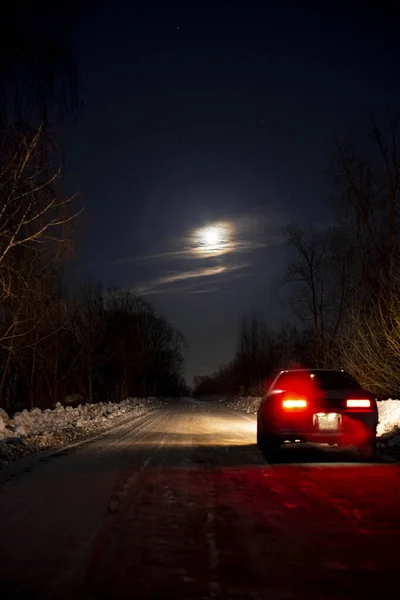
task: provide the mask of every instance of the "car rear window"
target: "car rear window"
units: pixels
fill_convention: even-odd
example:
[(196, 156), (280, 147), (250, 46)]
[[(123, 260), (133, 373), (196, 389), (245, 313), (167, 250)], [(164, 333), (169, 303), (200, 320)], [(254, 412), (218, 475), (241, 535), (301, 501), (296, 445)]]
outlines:
[(345, 372), (337, 371), (339, 372), (326, 372), (316, 373), (316, 378), (319, 384), (322, 389), (360, 389), (359, 383), (349, 374)]
[(360, 389), (360, 386), (356, 380), (348, 373), (340, 371), (324, 372), (313, 371), (286, 372), (281, 375), (276, 382), (273, 389), (286, 388), (294, 384), (297, 388), (298, 385), (303, 386), (310, 382), (310, 379), (317, 384), (320, 389), (328, 390), (329, 389)]

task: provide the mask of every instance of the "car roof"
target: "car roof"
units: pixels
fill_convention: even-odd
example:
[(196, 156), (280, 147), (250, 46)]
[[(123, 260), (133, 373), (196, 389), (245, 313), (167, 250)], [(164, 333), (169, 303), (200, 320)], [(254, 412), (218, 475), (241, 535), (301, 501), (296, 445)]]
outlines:
[(279, 374), (290, 372), (317, 372), (326, 373), (324, 372), (330, 373), (334, 373), (347, 372), (342, 369), (323, 369), (317, 368), (319, 369), (309, 368), (304, 368), (300, 369), (285, 369), (280, 371)]

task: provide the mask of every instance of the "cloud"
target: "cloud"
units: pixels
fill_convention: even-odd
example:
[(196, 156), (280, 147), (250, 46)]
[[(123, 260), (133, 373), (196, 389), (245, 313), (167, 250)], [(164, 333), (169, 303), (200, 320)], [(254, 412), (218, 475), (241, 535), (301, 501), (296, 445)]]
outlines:
[(196, 246), (190, 245), (186, 245), (180, 250), (166, 251), (143, 255), (134, 255), (121, 257), (96, 264), (87, 265), (85, 269), (92, 269), (115, 266), (134, 263), (138, 264), (151, 261), (186, 260), (200, 260), (211, 258), (216, 258), (233, 254), (239, 254), (250, 253), (283, 243), (286, 239), (281, 235), (277, 235), (266, 238), (259, 236), (256, 240), (255, 236), (247, 238), (243, 237), (229, 243), (219, 250), (215, 251), (208, 251), (204, 249), (199, 250)]
[(195, 247), (188, 247), (182, 250), (161, 252), (138, 257), (137, 258), (138, 261), (178, 259), (200, 259), (212, 258), (234, 253), (241, 253), (252, 252), (283, 243), (286, 239), (281, 235), (261, 240), (241, 240), (228, 244), (220, 250), (213, 251), (201, 250)]
[[(202, 268), (184, 272), (171, 274), (154, 279), (137, 288), (138, 293), (142, 295), (146, 294), (172, 291), (168, 288), (176, 283), (193, 279), (214, 277), (219, 275), (223, 275), (245, 268), (251, 265), (245, 264), (226, 266), (219, 266), (206, 268)], [(182, 288), (178, 291), (185, 292), (190, 291), (190, 288)], [(192, 293), (203, 293), (204, 291), (197, 290), (195, 292), (193, 288)]]
[(156, 282), (160, 284), (165, 283), (172, 283), (178, 281), (194, 278), (201, 277), (206, 277), (210, 276), (217, 275), (227, 270), (227, 267), (221, 266), (213, 267), (183, 272), (158, 278), (152, 283)]

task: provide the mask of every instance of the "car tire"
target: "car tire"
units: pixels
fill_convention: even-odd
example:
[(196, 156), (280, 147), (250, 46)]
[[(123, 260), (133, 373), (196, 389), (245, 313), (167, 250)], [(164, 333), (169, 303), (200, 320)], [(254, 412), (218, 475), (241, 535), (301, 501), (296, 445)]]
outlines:
[(281, 445), (279, 440), (274, 436), (270, 435), (264, 437), (263, 446), (263, 451), (264, 455), (269, 462), (275, 462), (278, 460), (280, 453), (280, 447)]
[(265, 437), (261, 432), (259, 428), (257, 428), (257, 438), (256, 442), (258, 449), (262, 451), (263, 453), (265, 446)]
[(361, 460), (365, 461), (372, 462), (376, 460), (377, 452), (376, 440), (376, 436), (373, 437), (358, 447), (358, 452)]

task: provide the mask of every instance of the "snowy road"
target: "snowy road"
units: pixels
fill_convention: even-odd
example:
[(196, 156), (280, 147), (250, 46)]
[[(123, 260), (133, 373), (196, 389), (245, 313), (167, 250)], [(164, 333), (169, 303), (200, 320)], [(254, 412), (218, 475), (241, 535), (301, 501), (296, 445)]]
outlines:
[(234, 598), (275, 599), (376, 598), (397, 589), (400, 564), (400, 467), (395, 464), (361, 465), (335, 451), (286, 448), (286, 463), (270, 467), (254, 445), (255, 418), (228, 411), (224, 406), (183, 400), (126, 424), (91, 443), (49, 459), (0, 486), (0, 598), (80, 599), (145, 598)]

